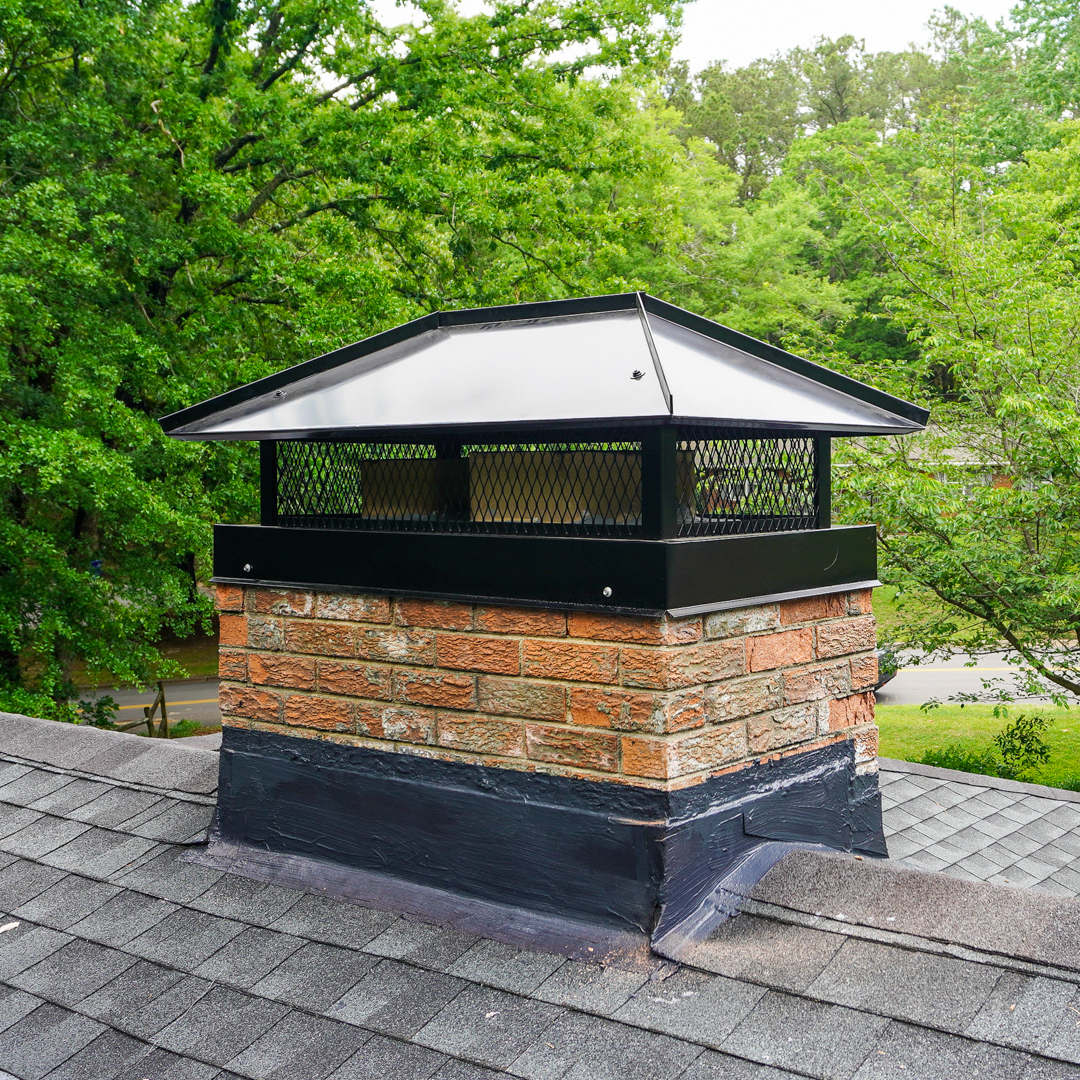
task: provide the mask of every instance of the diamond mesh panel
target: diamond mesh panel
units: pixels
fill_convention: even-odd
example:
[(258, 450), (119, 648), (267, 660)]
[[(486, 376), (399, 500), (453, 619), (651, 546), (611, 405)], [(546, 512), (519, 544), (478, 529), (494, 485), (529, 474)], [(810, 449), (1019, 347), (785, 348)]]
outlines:
[(693, 467), (692, 503), (687, 483), (680, 481), (679, 535), (723, 535), (813, 529), (818, 521), (818, 497), (816, 440), (811, 437), (768, 438), (728, 435), (718, 439), (716, 430), (679, 428), (680, 474)]

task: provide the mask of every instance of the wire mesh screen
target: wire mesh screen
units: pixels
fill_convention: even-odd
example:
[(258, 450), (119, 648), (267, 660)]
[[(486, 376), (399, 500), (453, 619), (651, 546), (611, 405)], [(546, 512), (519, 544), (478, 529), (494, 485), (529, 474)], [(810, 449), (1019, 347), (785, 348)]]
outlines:
[[(817, 526), (819, 506), (816, 439), (809, 437), (780, 437), (766, 438), (728, 435), (718, 438), (715, 429), (679, 428), (678, 456), (680, 477), (679, 536), (741, 534), (812, 529)], [(681, 481), (683, 475), (692, 475), (692, 484)]]

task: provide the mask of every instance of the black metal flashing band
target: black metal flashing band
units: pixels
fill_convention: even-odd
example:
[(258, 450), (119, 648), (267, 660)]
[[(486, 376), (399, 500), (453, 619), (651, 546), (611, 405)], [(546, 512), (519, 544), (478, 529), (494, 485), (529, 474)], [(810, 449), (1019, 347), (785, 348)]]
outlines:
[[(732, 896), (743, 894), (791, 844), (886, 855), (876, 775), (856, 775), (851, 742), (842, 742), (747, 768), (674, 792), (441, 760), (272, 733), (225, 728), (222, 746), (218, 812), (210, 849), (244, 872), (242, 852), (250, 852), (251, 876), (264, 876), (279, 862), (294, 882), (307, 865), (312, 891), (326, 891), (332, 865), (385, 882), (372, 899), (387, 903), (429, 904), (429, 914), (446, 918), (456, 899), (494, 906), (487, 915), (497, 921), (485, 931), (505, 940), (517, 924), (518, 936), (536, 944), (537, 921), (572, 948), (574, 939), (595, 939), (599, 929), (648, 940), (664, 955), (678, 957), (732, 911)], [(484, 914), (472, 907), (473, 929)], [(545, 946), (562, 952), (556, 939)]]
[(238, 584), (337, 589), (395, 595), (418, 595), (445, 599), (659, 615), (672, 611), (719, 609), (768, 597), (803, 595), (867, 587), (877, 579), (875, 529), (870, 525), (795, 532), (657, 540), (349, 531), (242, 525), (215, 526), (214, 580)]

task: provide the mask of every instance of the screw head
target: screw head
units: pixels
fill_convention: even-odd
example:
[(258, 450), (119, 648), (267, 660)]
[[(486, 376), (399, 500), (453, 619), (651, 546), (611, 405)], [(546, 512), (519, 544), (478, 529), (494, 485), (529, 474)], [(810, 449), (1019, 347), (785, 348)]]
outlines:
[(610, 598), (612, 595), (612, 589), (609, 585), (602, 590), (602, 595), (606, 598)]
[(249, 563), (245, 563), (243, 566), (243, 570), (245, 573), (249, 573), (253, 570), (253, 566)]
[(636, 369), (632, 372), (631, 377), (633, 380), (638, 381), (643, 378), (645, 373), (642, 370)]

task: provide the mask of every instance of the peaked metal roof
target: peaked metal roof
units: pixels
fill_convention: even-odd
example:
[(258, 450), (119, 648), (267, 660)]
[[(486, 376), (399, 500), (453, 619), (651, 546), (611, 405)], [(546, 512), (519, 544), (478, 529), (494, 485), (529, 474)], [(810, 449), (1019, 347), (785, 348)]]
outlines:
[(256, 440), (363, 434), (374, 436), (410, 429), (433, 430), (632, 424), (709, 423), (738, 428), (797, 430), (836, 435), (904, 434), (924, 427), (928, 411), (741, 333), (644, 294), (632, 293), (578, 299), (434, 313), (162, 418), (162, 427), (173, 437), (194, 440)]

